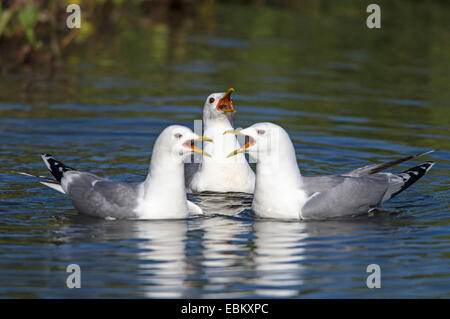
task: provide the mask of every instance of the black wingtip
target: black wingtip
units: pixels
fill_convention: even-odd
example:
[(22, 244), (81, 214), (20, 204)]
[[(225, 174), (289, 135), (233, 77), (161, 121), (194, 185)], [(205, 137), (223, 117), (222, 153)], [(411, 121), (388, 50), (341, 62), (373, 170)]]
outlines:
[(397, 175), (403, 179), (404, 183), (402, 187), (396, 192), (392, 194), (390, 198), (392, 198), (408, 188), (426, 174), (435, 164), (435, 162), (427, 162), (421, 163), (421, 164), (414, 167), (408, 169), (402, 172), (397, 174)]
[(61, 182), (64, 172), (72, 170), (75, 170), (72, 168), (67, 166), (61, 162), (55, 159), (52, 155), (44, 153), (41, 154), (42, 159), (49, 170), (58, 182)]
[(421, 177), (427, 173), (432, 167), (435, 163), (436, 162), (427, 161), (416, 166), (408, 169), (402, 172), (402, 174), (406, 174), (416, 176), (415, 180), (419, 179)]

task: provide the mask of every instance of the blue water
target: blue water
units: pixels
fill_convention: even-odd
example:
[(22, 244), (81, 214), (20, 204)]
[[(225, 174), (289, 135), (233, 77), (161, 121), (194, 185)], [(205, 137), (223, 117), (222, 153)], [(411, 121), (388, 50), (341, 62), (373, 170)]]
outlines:
[[(348, 18), (340, 31), (335, 18), (321, 11), (318, 16), (267, 7), (255, 10), (246, 6), (233, 6), (234, 15), (230, 17), (231, 32), (225, 25), (197, 27), (186, 22), (186, 28), (163, 24), (171, 32), (160, 32), (161, 25), (136, 26), (137, 32), (110, 35), (70, 52), (63, 67), (51, 74), (44, 66), (35, 70), (3, 74), (0, 80), (0, 298), (46, 298), (161, 297), (189, 298), (252, 297), (361, 298), (450, 297), (450, 211), (449, 198), (450, 164), (449, 119), (450, 113), (448, 41), (438, 33), (432, 42), (418, 30), (405, 28), (372, 33), (361, 27), (358, 18)], [(415, 165), (421, 160), (431, 160), (437, 163), (423, 179), (371, 215), (348, 220), (316, 222), (286, 222), (254, 218), (250, 210), (251, 194), (226, 195), (210, 193), (188, 196), (207, 210), (207, 216), (175, 221), (107, 221), (79, 216), (66, 197), (14, 172), (21, 171), (48, 176), (39, 154), (47, 151), (71, 166), (119, 181), (140, 181), (145, 178), (154, 141), (164, 127), (176, 123), (193, 127), (193, 120), (200, 119), (204, 100), (210, 93), (224, 91), (234, 86), (235, 125), (244, 128), (258, 121), (270, 121), (282, 125), (292, 137), (303, 175), (331, 174), (435, 148), (441, 149), (422, 159), (400, 165), (393, 170), (400, 171)], [(381, 269), (381, 289), (368, 289), (366, 284), (368, 264), (378, 264)], [(81, 268), (81, 289), (68, 289), (66, 266), (77, 263)], [(445, 27), (437, 14), (432, 26), (438, 30)], [(239, 28), (243, 17), (249, 17), (249, 28)], [(351, 37), (339, 37), (343, 30), (350, 31)], [(219, 6), (214, 13), (222, 16), (224, 8)], [(377, 47), (377, 41), (390, 44)]]

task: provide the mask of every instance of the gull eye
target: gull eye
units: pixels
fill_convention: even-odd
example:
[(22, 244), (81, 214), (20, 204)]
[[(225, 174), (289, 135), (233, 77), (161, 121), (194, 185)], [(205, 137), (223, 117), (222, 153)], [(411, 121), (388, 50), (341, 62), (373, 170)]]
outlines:
[(264, 130), (257, 130), (257, 134), (261, 135), (265, 134), (266, 131)]
[(182, 136), (182, 134), (178, 133), (177, 132), (174, 136), (176, 137), (174, 138), (180, 139)]
[(209, 100), (210, 105), (211, 104), (215, 102), (215, 98), (211, 97)]

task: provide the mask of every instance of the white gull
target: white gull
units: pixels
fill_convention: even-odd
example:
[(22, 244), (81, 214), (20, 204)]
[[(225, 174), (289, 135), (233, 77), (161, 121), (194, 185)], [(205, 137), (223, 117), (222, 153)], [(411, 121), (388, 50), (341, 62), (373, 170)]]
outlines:
[(144, 182), (132, 183), (115, 182), (87, 172), (82, 172), (69, 167), (47, 154), (42, 154), (42, 159), (56, 180), (47, 179), (41, 183), (56, 190), (68, 195), (74, 206), (81, 214), (108, 219), (179, 219), (188, 217), (189, 213), (202, 214), (201, 208), (187, 199), (184, 181), (184, 160), (194, 152), (209, 156), (208, 154), (194, 145), (195, 141), (213, 141), (208, 138), (199, 136), (186, 127), (177, 125), (173, 125), (164, 129), (157, 139), (153, 148), (152, 156), (148, 174)]
[(231, 95), (234, 89), (230, 88), (226, 93), (214, 93), (208, 96), (204, 104), (203, 115), (204, 135), (214, 139), (214, 144), (206, 144), (203, 149), (212, 156), (203, 158), (201, 163), (187, 163), (185, 179), (188, 192), (202, 192), (206, 191), (221, 192), (234, 192), (253, 193), (255, 179), (255, 175), (245, 158), (244, 154), (239, 154), (233, 158), (226, 158), (229, 153), (240, 146), (236, 136), (223, 134), (224, 131), (233, 129), (232, 116), (235, 110), (232, 104)]
[(258, 123), (240, 131), (230, 130), (224, 133), (232, 133), (245, 136), (249, 139), (245, 146), (230, 153), (230, 157), (242, 153), (250, 153), (256, 160), (256, 181), (252, 209), (257, 216), (269, 218), (292, 219), (324, 219), (346, 217), (367, 213), (395, 196), (406, 189), (422, 177), (434, 165), (433, 161), (424, 163), (399, 173), (381, 173), (384, 169), (421, 155), (429, 154), (431, 151), (385, 163), (365, 166), (344, 174), (321, 176), (302, 176), (298, 167), (294, 147), (286, 131), (279, 126), (271, 123)]

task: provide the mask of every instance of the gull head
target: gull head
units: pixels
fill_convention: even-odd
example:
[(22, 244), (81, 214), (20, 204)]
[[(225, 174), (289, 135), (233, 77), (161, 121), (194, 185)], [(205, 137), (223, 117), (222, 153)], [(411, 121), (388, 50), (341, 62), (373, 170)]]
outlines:
[(208, 96), (205, 102), (204, 107), (204, 117), (210, 119), (219, 118), (228, 118), (232, 113), (236, 112), (232, 104), (232, 100), (231, 96), (235, 89), (231, 88), (227, 92), (223, 93), (214, 93)]
[(249, 153), (257, 161), (262, 158), (273, 154), (278, 155), (281, 140), (280, 137), (288, 134), (279, 126), (272, 123), (264, 122), (266, 123), (257, 123), (245, 129), (239, 130), (229, 130), (224, 132), (225, 135), (230, 133), (242, 136), (245, 136), (246, 141), (244, 146), (231, 152), (228, 157), (234, 156), (240, 153)]
[(177, 161), (183, 162), (185, 158), (193, 153), (198, 153), (207, 156), (211, 157), (212, 156), (195, 145), (195, 142), (200, 141), (213, 142), (213, 140), (207, 137), (196, 135), (192, 130), (187, 127), (178, 125), (172, 125), (163, 130), (155, 143), (154, 154), (156, 150), (166, 153), (168, 153)]

